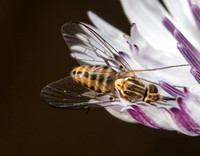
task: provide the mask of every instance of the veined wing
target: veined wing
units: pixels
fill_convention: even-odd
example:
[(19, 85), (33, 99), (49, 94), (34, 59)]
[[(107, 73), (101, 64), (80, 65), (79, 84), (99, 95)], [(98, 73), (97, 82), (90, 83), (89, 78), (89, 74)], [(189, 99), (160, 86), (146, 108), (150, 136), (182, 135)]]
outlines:
[(49, 105), (53, 107), (64, 109), (84, 109), (95, 108), (112, 106), (112, 104), (110, 104), (114, 101), (106, 100), (102, 100), (102, 97), (100, 96), (94, 95), (96, 94), (92, 92), (87, 89), (80, 84), (74, 81), (72, 77), (69, 76), (69, 77), (64, 78), (50, 84), (44, 87), (41, 92), (41, 98)]
[(117, 69), (120, 65), (124, 66), (125, 69), (130, 70), (132, 69), (123, 57), (123, 54), (115, 49), (106, 41), (98, 34), (95, 31), (85, 24), (80, 22), (70, 22), (65, 24), (64, 24), (62, 28), (62, 34), (63, 36), (65, 41), (69, 47), (72, 53), (71, 54), (80, 64), (103, 65), (107, 65), (112, 67), (113, 68)]

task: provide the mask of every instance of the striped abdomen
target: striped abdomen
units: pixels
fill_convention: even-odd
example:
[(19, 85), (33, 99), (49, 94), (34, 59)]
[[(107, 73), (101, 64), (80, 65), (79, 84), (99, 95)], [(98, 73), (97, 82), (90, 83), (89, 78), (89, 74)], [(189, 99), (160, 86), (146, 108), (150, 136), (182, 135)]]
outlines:
[(127, 78), (117, 79), (115, 82), (115, 86), (119, 91), (121, 95), (124, 99), (132, 102), (133, 101), (143, 100), (144, 97), (146, 92), (146, 88), (143, 83), (142, 83), (136, 79), (131, 77), (129, 77)]
[(76, 67), (73, 71), (72, 69), (71, 75), (74, 79), (77, 82), (81, 83), (81, 84), (89, 89), (98, 93), (106, 93), (111, 92), (111, 91), (113, 87), (113, 83), (114, 79), (113, 79), (117, 73), (111, 68), (107, 66), (91, 66), (87, 65), (89, 66), (82, 66)]

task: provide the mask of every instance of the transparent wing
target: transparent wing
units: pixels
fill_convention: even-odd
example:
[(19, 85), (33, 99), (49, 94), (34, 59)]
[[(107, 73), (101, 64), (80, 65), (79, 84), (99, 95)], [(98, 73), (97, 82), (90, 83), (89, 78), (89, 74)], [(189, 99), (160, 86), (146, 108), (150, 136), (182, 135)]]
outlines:
[(129, 65), (123, 57), (125, 53), (119, 52), (116, 50), (98, 34), (88, 26), (86, 24), (79, 22), (70, 22), (65, 24), (64, 24), (62, 28), (62, 34), (63, 36), (65, 41), (69, 47), (72, 53), (70, 54), (81, 64), (104, 65), (112, 66), (112, 68), (114, 68), (118, 69), (119, 66), (122, 65), (128, 70), (131, 70), (131, 67)]
[(100, 96), (95, 95), (95, 93), (90, 91), (84, 87), (80, 84), (74, 81), (72, 77), (69, 76), (69, 77), (64, 78), (50, 84), (44, 87), (41, 92), (41, 98), (49, 105), (57, 108), (66, 109), (82, 109), (95, 108), (112, 106), (112, 104), (110, 104), (114, 101), (107, 100), (109, 101), (102, 100), (102, 97)]

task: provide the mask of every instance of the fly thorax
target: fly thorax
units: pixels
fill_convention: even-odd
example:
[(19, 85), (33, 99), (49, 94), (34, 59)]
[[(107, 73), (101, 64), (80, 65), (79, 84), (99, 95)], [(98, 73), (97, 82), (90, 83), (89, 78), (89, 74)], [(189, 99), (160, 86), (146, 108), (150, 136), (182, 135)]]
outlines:
[(144, 90), (146, 90), (144, 84), (142, 83), (136, 79), (131, 77), (129, 77), (125, 79), (123, 87), (124, 93), (128, 96), (137, 98), (141, 98), (144, 97), (146, 91)]
[(138, 101), (138, 100), (143, 98), (145, 93), (145, 86), (139, 81), (131, 77), (129, 77), (125, 78), (117, 79), (115, 82), (115, 89), (116, 87), (119, 91), (122, 97), (123, 98), (129, 101)]
[(120, 92), (122, 91), (123, 87), (124, 79), (119, 79), (115, 80), (114, 84), (116, 89)]

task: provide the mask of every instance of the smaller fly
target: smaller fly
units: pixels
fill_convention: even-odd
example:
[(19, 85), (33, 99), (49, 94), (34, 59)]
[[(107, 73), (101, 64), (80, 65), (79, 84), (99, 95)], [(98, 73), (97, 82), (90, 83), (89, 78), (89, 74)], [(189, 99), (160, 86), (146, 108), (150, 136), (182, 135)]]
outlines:
[[(41, 96), (44, 101), (51, 106), (58, 108), (69, 109), (84, 109), (102, 107), (106, 107), (113, 106), (113, 103), (120, 102), (116, 94), (116, 88), (123, 99), (131, 102), (132, 103), (142, 102), (151, 103), (162, 101), (175, 100), (174, 98), (161, 96), (158, 92), (156, 85), (160, 85), (153, 82), (140, 78), (136, 77), (135, 72), (144, 71), (151, 71), (183, 66), (188, 66), (186, 65), (182, 65), (172, 66), (154, 69), (138, 70), (134, 70), (124, 58), (125, 58), (127, 54), (118, 51), (114, 48), (107, 42), (98, 34), (88, 26), (86, 24), (79, 22), (70, 22), (63, 25), (62, 30), (62, 34), (64, 39), (71, 51), (71, 56), (77, 60), (81, 65), (72, 70), (71, 76), (62, 79), (52, 83), (43, 88), (41, 92)], [(149, 83), (148, 85), (143, 84), (145, 81)], [(87, 64), (93, 64), (91, 66)]]
[[(110, 67), (106, 66), (92, 66), (86, 65), (88, 66), (79, 66), (72, 70), (71, 75), (72, 77), (75, 81), (98, 95), (101, 95), (110, 94), (110, 95), (109, 99), (112, 100), (117, 97), (115, 90), (115, 87), (120, 93), (121, 97), (125, 100), (132, 102), (132, 103), (142, 101), (149, 103), (158, 101), (171, 100), (175, 100), (174, 98), (166, 97), (159, 95), (157, 87), (155, 85), (151, 84), (146, 87), (145, 86), (140, 80), (139, 81), (135, 75), (136, 74), (130, 74), (130, 72), (121, 74), (122, 73), (118, 73)], [(131, 73), (135, 73), (132, 70)], [(125, 76), (129, 74), (129, 77)]]

